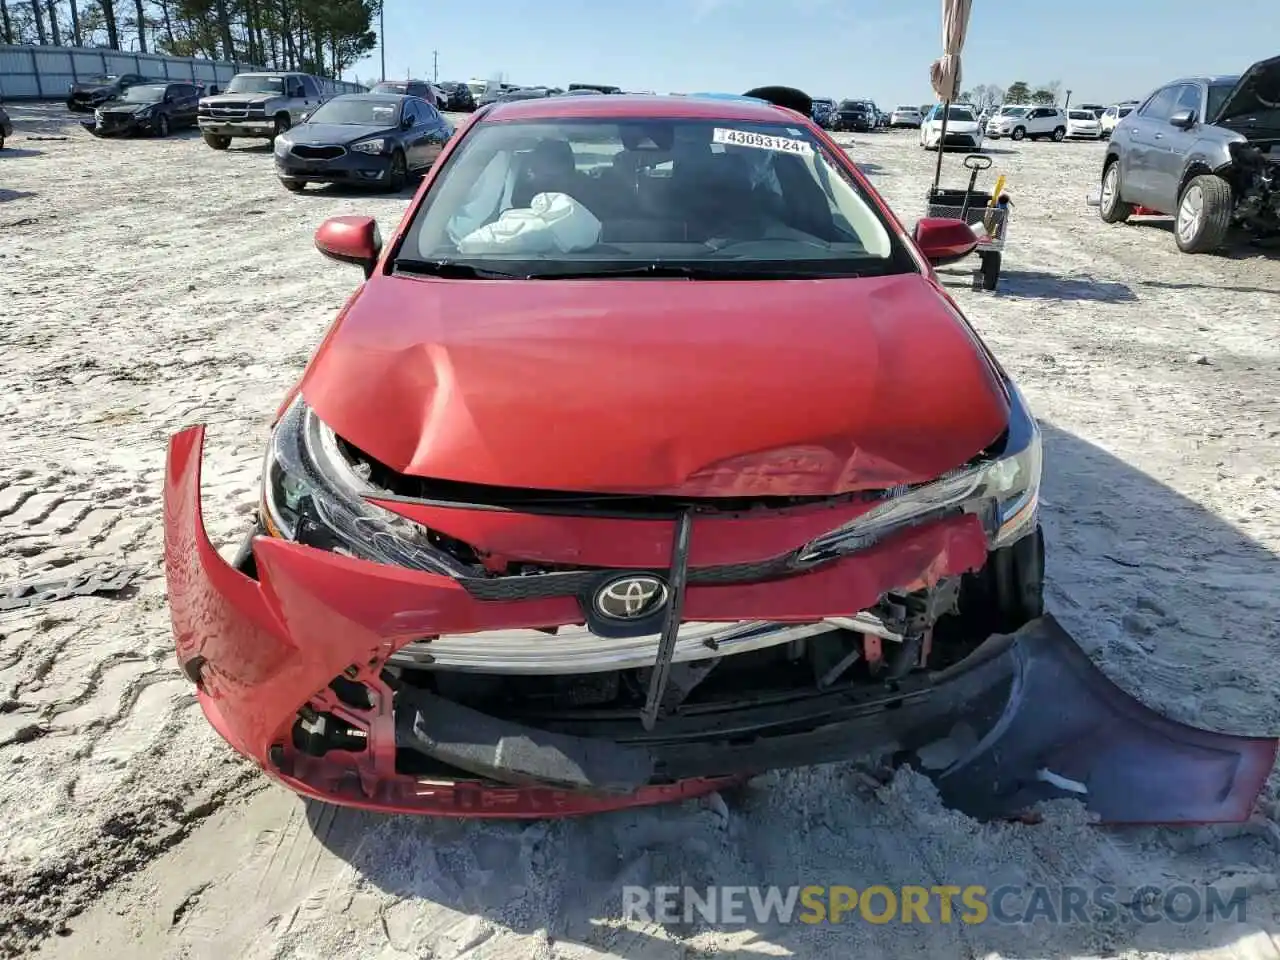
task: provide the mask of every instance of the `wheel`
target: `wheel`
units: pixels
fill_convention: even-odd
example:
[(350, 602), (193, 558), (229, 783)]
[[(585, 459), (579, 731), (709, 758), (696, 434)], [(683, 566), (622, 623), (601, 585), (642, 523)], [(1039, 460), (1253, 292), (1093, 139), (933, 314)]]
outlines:
[(1061, 142), (1064, 140), (1066, 131), (1063, 127), (1056, 127), (1052, 134), (1052, 139), (1056, 142)]
[(1026, 131), (1024, 127), (1019, 126), (1014, 129), (1011, 135), (1011, 138), (1016, 141), (1020, 141), (1024, 139), (1026, 135)]
[(1121, 200), (1120, 183), (1120, 168), (1118, 159), (1112, 159), (1105, 167), (1102, 178), (1099, 205), (1100, 218), (1106, 223), (1116, 223), (1125, 222), (1133, 214), (1134, 206)]
[(988, 291), (997, 289), (1000, 272), (1002, 256), (1000, 252), (989, 252), (981, 254), (981, 265), (982, 289)]
[(277, 137), (289, 130), (291, 126), (291, 118), (286, 114), (278, 114), (275, 119), (272, 141)]
[(203, 138), (207, 145), (213, 149), (218, 150), (226, 150), (230, 146), (231, 138), (212, 134), (204, 134)]
[(288, 191), (296, 193), (304, 191), (307, 184), (303, 181), (292, 180), (280, 178), (280, 181)]
[(403, 152), (398, 150), (391, 157), (388, 179), (388, 189), (392, 192), (399, 192), (405, 187), (408, 177), (407, 162)]
[(167, 137), (170, 132), (170, 122), (168, 116), (162, 113), (158, 115), (154, 123), (154, 128), (155, 134), (159, 137)]
[(1194, 177), (1186, 183), (1180, 195), (1175, 223), (1175, 240), (1179, 249), (1185, 253), (1206, 253), (1217, 249), (1222, 243), (1230, 226), (1233, 207), (1233, 199), (1230, 185), (1220, 177), (1210, 174), (1203, 174)]

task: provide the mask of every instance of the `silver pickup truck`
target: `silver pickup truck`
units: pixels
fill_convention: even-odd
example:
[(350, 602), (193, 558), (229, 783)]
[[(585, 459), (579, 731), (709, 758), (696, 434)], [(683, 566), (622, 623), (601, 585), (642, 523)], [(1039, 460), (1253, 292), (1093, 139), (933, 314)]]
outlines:
[(200, 99), (198, 110), (198, 123), (205, 142), (213, 149), (226, 150), (234, 138), (251, 138), (272, 140), (295, 124), (327, 99), (324, 83), (312, 75), (295, 72), (255, 72), (237, 74), (220, 94)]

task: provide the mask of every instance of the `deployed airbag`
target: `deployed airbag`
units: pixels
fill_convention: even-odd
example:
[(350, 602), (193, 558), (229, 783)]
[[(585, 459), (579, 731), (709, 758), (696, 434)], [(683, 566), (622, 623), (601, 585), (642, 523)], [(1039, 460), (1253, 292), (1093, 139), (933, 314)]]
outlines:
[(568, 253), (589, 249), (597, 245), (601, 231), (601, 222), (574, 198), (562, 193), (541, 193), (534, 196), (528, 208), (512, 208), (503, 212), (497, 221), (480, 227), (459, 240), (457, 244), (459, 253), (465, 256), (480, 256), (488, 254), (521, 254)]

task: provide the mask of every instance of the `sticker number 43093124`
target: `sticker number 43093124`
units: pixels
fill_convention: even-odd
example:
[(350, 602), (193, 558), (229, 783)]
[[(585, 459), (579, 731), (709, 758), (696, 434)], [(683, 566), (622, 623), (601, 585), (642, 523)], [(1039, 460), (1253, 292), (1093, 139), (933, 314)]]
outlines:
[(713, 132), (713, 142), (803, 155), (812, 155), (813, 151), (811, 144), (806, 141), (792, 138), (761, 134), (735, 129), (715, 128)]

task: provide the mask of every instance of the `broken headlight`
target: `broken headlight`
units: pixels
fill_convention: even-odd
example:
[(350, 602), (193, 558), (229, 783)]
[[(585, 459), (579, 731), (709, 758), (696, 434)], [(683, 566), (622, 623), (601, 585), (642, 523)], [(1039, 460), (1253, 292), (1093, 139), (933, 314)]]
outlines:
[(977, 513), (983, 520), (992, 550), (1013, 542), (1033, 528), (1037, 519), (1042, 468), (1042, 441), (1040, 431), (1017, 387), (1010, 383), (1010, 423), (998, 452), (954, 470), (933, 481), (886, 492), (883, 501), (848, 524), (809, 543), (801, 556), (807, 560), (866, 548), (897, 529), (960, 512)]
[(365, 498), (383, 493), (366, 482), (344, 454), (334, 433), (298, 396), (281, 417), (273, 433), (265, 459), (262, 486), (262, 520), (270, 535), (372, 561), (428, 571), (454, 577), (465, 575), (465, 568), (429, 542), (428, 533), (423, 527), (368, 502)]

